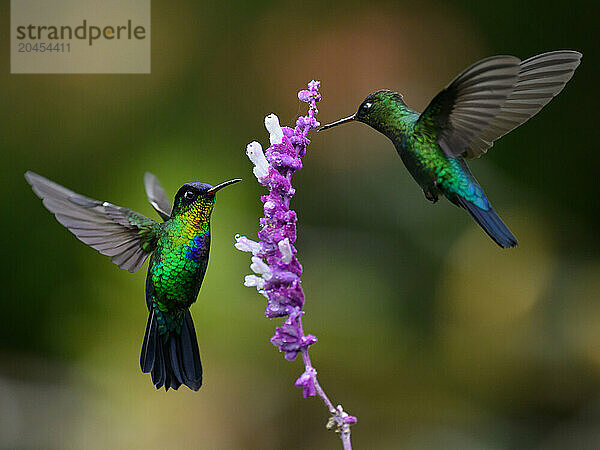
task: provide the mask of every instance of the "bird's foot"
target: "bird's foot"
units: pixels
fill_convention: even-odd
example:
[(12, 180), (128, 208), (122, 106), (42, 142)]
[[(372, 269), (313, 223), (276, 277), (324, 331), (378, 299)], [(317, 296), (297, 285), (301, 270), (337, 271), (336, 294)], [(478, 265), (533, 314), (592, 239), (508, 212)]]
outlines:
[(433, 193), (430, 191), (425, 190), (423, 191), (426, 198), (433, 203), (435, 203), (439, 200), (439, 196), (438, 195)]

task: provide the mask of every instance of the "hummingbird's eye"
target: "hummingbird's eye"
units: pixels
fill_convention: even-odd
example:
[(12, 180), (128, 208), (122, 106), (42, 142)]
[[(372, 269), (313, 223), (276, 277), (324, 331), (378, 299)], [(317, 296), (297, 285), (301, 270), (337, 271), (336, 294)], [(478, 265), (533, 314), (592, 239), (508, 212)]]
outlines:
[(186, 191), (184, 194), (184, 198), (187, 200), (193, 200), (196, 196), (196, 194), (192, 191)]
[(372, 104), (371, 102), (366, 102), (368, 103), (364, 103), (362, 107), (363, 110), (367, 110), (371, 108)]

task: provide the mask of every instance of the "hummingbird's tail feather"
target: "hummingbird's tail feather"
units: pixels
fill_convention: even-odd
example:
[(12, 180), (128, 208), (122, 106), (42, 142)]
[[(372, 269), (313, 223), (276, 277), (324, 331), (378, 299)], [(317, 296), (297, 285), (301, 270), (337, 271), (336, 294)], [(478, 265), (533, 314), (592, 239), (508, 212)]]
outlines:
[(490, 205), (488, 210), (484, 210), (473, 203), (458, 195), (456, 198), (458, 204), (469, 212), (475, 220), (483, 229), (500, 247), (505, 248), (517, 246), (517, 239), (508, 228)]
[(180, 331), (173, 331), (163, 335), (159, 334), (157, 315), (162, 313), (156, 313), (152, 307), (147, 324), (146, 331), (142, 347), (140, 362), (142, 372), (151, 374), (154, 385), (159, 389), (164, 386), (166, 391), (170, 388), (177, 390), (183, 383), (195, 392), (202, 386), (202, 370), (195, 330), (190, 312), (186, 310), (183, 314)]

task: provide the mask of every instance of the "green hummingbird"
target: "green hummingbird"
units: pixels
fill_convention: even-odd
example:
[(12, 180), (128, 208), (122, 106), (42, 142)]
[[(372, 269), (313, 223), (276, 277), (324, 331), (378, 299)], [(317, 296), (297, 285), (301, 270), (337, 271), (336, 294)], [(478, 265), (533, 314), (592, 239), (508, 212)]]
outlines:
[(111, 257), (111, 261), (123, 269), (134, 272), (140, 268), (147, 257), (151, 255), (146, 281), (146, 301), (149, 312), (140, 360), (142, 372), (150, 372), (155, 388), (178, 389), (182, 383), (196, 392), (202, 385), (202, 369), (196, 335), (189, 308), (196, 300), (207, 268), (210, 244), (210, 219), (217, 191), (242, 179), (234, 179), (215, 186), (199, 182), (185, 183), (177, 193), (172, 207), (157, 178), (149, 173), (144, 174), (145, 187), (148, 199), (163, 221), (159, 223), (132, 210), (80, 195), (29, 170), (24, 176), (46, 208), (55, 215), (56, 219), (80, 240), (105, 255)]
[(475, 220), (496, 243), (503, 248), (517, 246), (517, 240), (493, 209), (480, 185), (470, 171), (465, 160), (481, 156), (500, 138), (525, 122), (536, 114), (555, 96), (562, 90), (580, 63), (583, 54), (576, 51), (564, 50), (544, 53), (522, 61), (513, 56), (496, 56), (484, 59), (467, 68), (434, 97), (421, 114), (406, 106), (401, 94), (390, 90), (379, 90), (366, 97), (355, 114), (322, 127), (319, 131), (352, 121), (363, 122), (385, 135), (392, 141), (405, 166), (423, 191), (427, 199), (435, 203), (441, 194), (453, 203), (467, 210)]

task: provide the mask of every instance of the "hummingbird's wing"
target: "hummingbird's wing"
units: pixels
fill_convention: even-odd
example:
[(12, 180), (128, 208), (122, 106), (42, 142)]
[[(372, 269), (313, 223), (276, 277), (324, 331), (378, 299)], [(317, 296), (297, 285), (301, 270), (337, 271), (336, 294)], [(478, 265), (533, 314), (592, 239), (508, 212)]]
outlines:
[(534, 56), (520, 63), (519, 78), (516, 85), (499, 112), (487, 129), (475, 139), (470, 144), (463, 156), (467, 158), (475, 158), (480, 156), (493, 146), (493, 142), (524, 123), (536, 114), (561, 91), (574, 74), (575, 69), (579, 66), (582, 54), (575, 51), (565, 50), (550, 52)]
[(35, 173), (28, 171), (24, 176), (33, 189), (34, 193), (41, 198), (45, 207), (54, 214), (57, 220), (76, 236), (80, 240), (103, 254), (111, 257), (111, 261), (123, 269), (134, 272), (140, 268), (146, 258), (156, 247), (159, 224), (152, 220), (132, 210), (96, 200), (78, 194)]
[(451, 157), (459, 156), (468, 148), (472, 141), (488, 128), (509, 96), (518, 80), (519, 66), (520, 60), (513, 56), (494, 56), (478, 62), (468, 68), (456, 77), (446, 88), (436, 95), (420, 116), (415, 126), (415, 131), (435, 136), (438, 143), (444, 152)]
[(171, 204), (166, 195), (157, 177), (153, 174), (147, 171), (144, 176), (144, 183), (147, 196), (150, 203), (164, 221), (168, 220), (171, 216), (172, 208)]
[(582, 55), (578, 52), (565, 50), (546, 53), (522, 61), (512, 56), (498, 56), (485, 59), (468, 68), (435, 97), (421, 115), (417, 123), (417, 128), (424, 132), (434, 132), (437, 136), (437, 142), (446, 154), (451, 157), (462, 156), (466, 158), (478, 157), (493, 145), (493, 141), (499, 138), (525, 122), (536, 114), (555, 96), (562, 90), (579, 64)]

